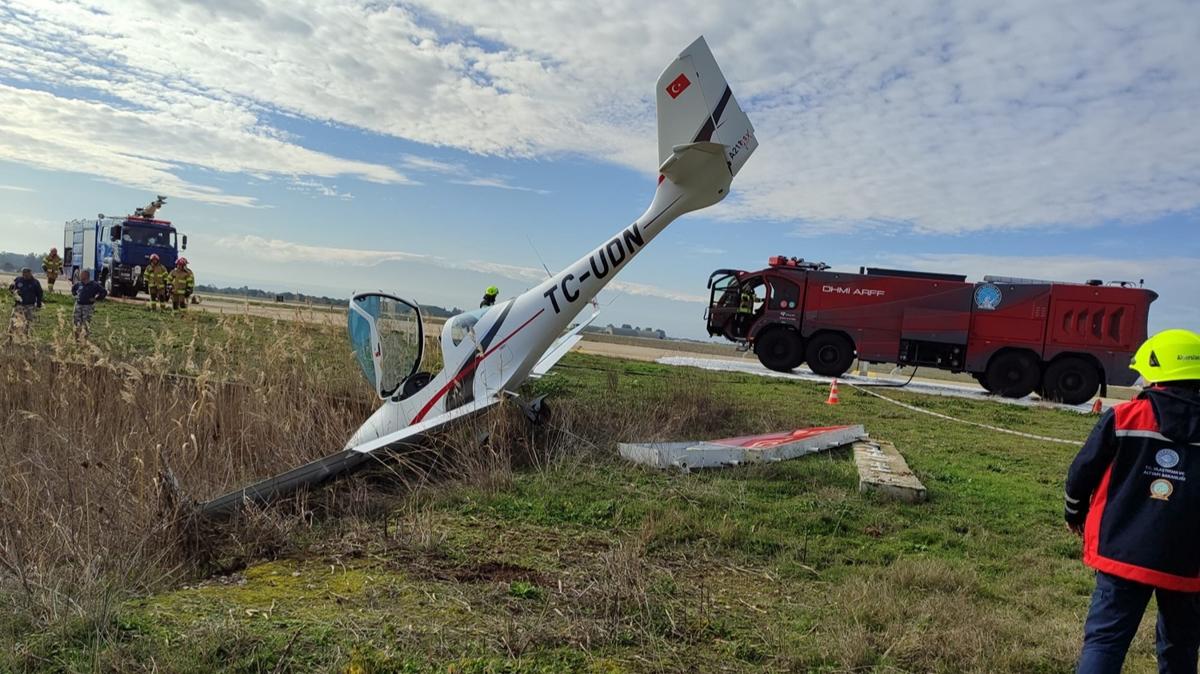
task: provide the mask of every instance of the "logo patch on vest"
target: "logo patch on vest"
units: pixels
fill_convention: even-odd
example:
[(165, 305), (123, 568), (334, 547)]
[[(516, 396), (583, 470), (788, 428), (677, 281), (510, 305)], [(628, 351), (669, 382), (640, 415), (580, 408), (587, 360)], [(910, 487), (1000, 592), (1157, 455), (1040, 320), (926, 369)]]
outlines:
[(1174, 490), (1172, 483), (1164, 479), (1155, 479), (1150, 485), (1150, 496), (1152, 499), (1163, 500), (1165, 501), (1169, 499)]
[(1155, 460), (1158, 465), (1164, 468), (1173, 468), (1179, 464), (1180, 458), (1178, 453), (1172, 449), (1166, 448), (1158, 451), (1155, 456)]

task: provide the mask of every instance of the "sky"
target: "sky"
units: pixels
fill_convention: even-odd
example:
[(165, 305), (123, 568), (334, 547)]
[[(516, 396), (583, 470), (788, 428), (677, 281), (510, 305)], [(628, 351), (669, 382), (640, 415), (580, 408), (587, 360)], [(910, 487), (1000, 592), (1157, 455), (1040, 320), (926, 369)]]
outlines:
[(161, 214), (190, 237), (187, 253), (200, 282), (348, 296), (352, 291), (383, 290), (428, 304), (474, 308), (488, 284), (512, 296), (574, 261), (636, 218), (652, 197), (656, 176), (654, 86), (661, 70), (698, 35), (705, 35), (761, 143), (723, 203), (677, 220), (605, 289), (599, 322), (663, 328), (672, 336), (702, 338), (706, 279), (717, 268), (761, 269), (770, 255), (800, 256), (852, 271), (863, 265), (1061, 280), (1142, 280), (1161, 295), (1151, 310), (1151, 329), (1200, 327), (1200, 3), (1191, 0), (1007, 2), (819, 0), (796, 2), (417, 0), (410, 2), (103, 0), (0, 0), (0, 249), (28, 253), (61, 244), (64, 220), (130, 212), (161, 194), (169, 199)]

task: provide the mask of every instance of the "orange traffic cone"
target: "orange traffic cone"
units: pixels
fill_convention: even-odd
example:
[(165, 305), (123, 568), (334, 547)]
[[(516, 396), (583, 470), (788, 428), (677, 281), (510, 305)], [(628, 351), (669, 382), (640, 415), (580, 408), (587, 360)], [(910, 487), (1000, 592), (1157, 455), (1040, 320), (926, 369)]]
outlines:
[(1094, 402), (1091, 409), (1091, 413), (1097, 415), (1101, 414), (1103, 409), (1101, 400), (1098, 397)]
[(826, 404), (834, 405), (839, 403), (838, 383), (836, 378), (832, 380), (829, 395), (827, 399)]

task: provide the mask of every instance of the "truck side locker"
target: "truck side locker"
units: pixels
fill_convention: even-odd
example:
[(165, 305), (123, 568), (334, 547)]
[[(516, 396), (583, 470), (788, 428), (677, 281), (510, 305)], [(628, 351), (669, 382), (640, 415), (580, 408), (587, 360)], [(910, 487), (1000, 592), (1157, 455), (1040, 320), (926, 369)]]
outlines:
[(1051, 285), (1047, 283), (994, 283), (986, 281), (975, 284), (971, 306), (971, 325), (968, 341), (970, 348), (967, 356), (966, 369), (972, 372), (984, 372), (995, 353), (1005, 349), (1029, 350), (1040, 359), (1044, 351), (1047, 335), (1046, 317), (1048, 317)]
[(97, 225), (85, 226), (82, 233), (82, 256), (80, 266), (83, 270), (88, 270), (94, 277), (96, 273), (97, 261), (96, 257), (97, 247)]
[[(1107, 295), (1103, 300), (1098, 297), (1100, 291), (1093, 287), (1084, 288), (1056, 286), (1050, 309), (1046, 355), (1047, 361), (1083, 360), (1098, 368), (1099, 382), (1129, 385), (1137, 378), (1127, 367), (1129, 356), (1146, 337), (1146, 307), (1139, 311), (1139, 306), (1132, 301), (1145, 291), (1129, 291), (1130, 302), (1120, 302), (1121, 297), (1113, 297), (1114, 293), (1126, 294), (1116, 289), (1105, 289)], [(1055, 367), (1055, 375), (1061, 369)], [(1056, 382), (1047, 382), (1049, 387)]]
[[(904, 309), (901, 324), (898, 363), (903, 365), (932, 366), (958, 371), (964, 369), (968, 334), (970, 327), (970, 313), (962, 308), (954, 309), (931, 308), (922, 306), (910, 306)], [(960, 294), (960, 307), (966, 307), (970, 299), (970, 289)]]

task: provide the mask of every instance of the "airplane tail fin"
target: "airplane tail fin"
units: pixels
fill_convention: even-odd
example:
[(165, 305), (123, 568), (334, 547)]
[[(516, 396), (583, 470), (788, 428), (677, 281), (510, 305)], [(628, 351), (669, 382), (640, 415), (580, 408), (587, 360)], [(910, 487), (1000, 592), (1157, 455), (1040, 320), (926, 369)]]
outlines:
[(670, 159), (676, 146), (712, 142), (724, 146), (725, 159), (731, 175), (735, 176), (757, 146), (752, 125), (736, 101), (704, 38), (700, 37), (685, 49), (661, 74), (657, 86), (657, 114), (660, 167)]

